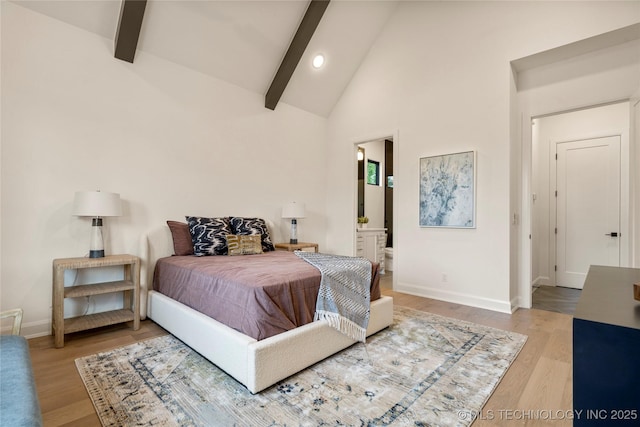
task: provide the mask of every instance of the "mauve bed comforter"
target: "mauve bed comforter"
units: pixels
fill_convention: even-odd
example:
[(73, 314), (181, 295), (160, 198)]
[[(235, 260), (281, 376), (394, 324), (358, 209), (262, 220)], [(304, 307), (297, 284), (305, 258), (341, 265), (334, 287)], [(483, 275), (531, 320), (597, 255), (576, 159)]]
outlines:
[[(313, 321), (321, 274), (317, 269), (290, 252), (275, 251), (255, 255), (233, 256), (173, 256), (157, 260), (152, 287), (157, 291), (257, 340), (270, 337)], [(380, 298), (379, 277), (379, 264), (372, 263), (371, 301)]]

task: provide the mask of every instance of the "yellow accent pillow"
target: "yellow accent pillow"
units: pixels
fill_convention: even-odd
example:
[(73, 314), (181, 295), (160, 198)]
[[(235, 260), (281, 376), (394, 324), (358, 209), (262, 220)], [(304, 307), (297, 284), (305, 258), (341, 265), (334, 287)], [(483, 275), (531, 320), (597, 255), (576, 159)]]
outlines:
[(228, 255), (232, 256), (239, 255), (244, 255), (259, 254), (263, 253), (262, 246), (262, 239), (261, 235), (233, 235), (226, 235), (228, 251)]

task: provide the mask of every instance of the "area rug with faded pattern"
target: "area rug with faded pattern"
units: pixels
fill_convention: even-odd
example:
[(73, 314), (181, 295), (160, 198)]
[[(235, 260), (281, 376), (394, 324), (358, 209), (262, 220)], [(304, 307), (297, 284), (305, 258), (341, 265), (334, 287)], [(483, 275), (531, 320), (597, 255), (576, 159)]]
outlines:
[(401, 307), (394, 307), (394, 323), (388, 328), (368, 338), (365, 344), (359, 343), (296, 374), (255, 395), (207, 360), (171, 335), (154, 338), (106, 352), (77, 359), (76, 364), (103, 426), (316, 426), (325, 425), (360, 426), (467, 426), (481, 409), (525, 343), (527, 336)]

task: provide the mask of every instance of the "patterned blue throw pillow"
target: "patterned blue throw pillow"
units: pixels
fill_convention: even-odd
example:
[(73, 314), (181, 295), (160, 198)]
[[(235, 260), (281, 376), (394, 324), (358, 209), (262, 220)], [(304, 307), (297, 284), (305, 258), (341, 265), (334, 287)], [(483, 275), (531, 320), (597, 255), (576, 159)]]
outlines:
[(271, 240), (269, 232), (266, 223), (263, 219), (259, 218), (231, 217), (230, 219), (232, 234), (241, 235), (262, 235), (262, 248), (263, 252), (274, 251), (275, 248)]
[(190, 234), (193, 242), (194, 255), (198, 256), (215, 255), (227, 255), (227, 248), (226, 235), (232, 234), (229, 219), (228, 217), (212, 218), (186, 216)]

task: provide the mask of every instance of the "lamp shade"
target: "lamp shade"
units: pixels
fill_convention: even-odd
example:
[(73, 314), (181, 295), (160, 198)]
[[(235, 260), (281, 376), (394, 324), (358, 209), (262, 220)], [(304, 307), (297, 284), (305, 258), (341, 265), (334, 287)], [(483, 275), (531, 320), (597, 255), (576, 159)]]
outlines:
[(305, 218), (305, 208), (304, 204), (299, 204), (295, 202), (291, 202), (284, 205), (282, 209), (282, 218)]
[(116, 193), (103, 192), (99, 191), (80, 191), (75, 193), (73, 209), (73, 215), (78, 216), (98, 217), (121, 216), (121, 204), (120, 195)]

